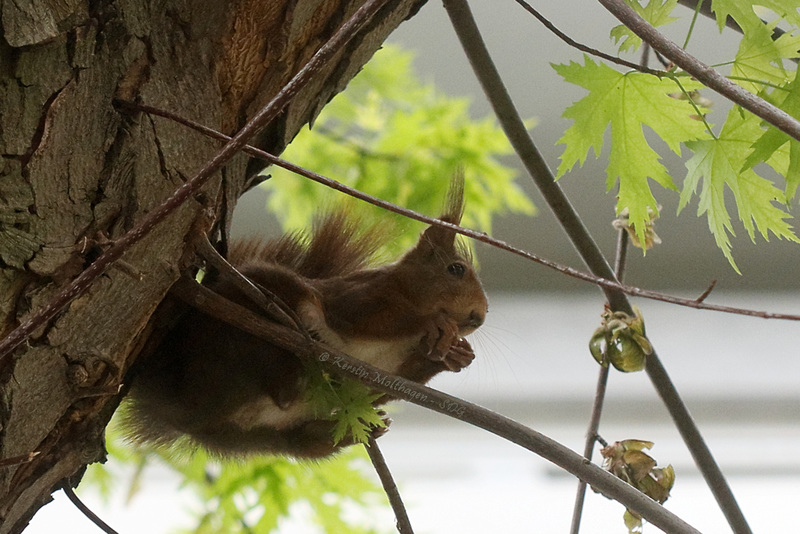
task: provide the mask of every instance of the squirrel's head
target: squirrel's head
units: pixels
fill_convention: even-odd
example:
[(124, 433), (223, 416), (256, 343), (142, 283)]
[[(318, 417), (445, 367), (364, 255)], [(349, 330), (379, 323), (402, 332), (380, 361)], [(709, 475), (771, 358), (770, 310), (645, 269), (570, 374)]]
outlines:
[[(483, 324), (488, 308), (486, 297), (473, 265), (472, 257), (467, 247), (457, 242), (456, 232), (450, 229), (432, 225), (423, 232), (416, 247), (408, 252), (400, 262), (404, 265), (411, 289), (417, 297), (425, 301), (429, 312), (443, 311), (459, 325), (459, 334), (464, 336), (474, 331)], [(448, 193), (445, 211), (440, 220), (454, 224), (460, 223), (464, 207), (464, 180), (462, 172), (457, 172), (452, 181)]]

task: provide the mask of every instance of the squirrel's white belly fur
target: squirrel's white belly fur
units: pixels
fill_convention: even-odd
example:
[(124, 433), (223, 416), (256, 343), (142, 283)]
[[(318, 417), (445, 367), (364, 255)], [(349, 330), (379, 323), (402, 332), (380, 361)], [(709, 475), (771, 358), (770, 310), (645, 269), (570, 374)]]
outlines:
[(399, 368), (418, 345), (421, 339), (420, 335), (401, 337), (388, 339), (348, 338), (342, 336), (328, 326), (321, 308), (310, 301), (299, 306), (298, 314), (305, 327), (312, 332), (323, 342), (335, 349), (390, 373), (395, 374)]
[[(376, 339), (344, 338), (328, 326), (321, 309), (309, 301), (299, 306), (297, 312), (306, 329), (332, 348), (379, 368), (391, 374), (396, 374), (400, 366), (416, 348), (419, 344), (421, 336), (417, 335), (391, 339)], [(242, 406), (230, 416), (230, 420), (245, 430), (261, 426), (267, 426), (279, 429), (295, 424), (301, 420), (315, 419), (314, 407), (301, 398), (282, 410), (270, 397), (265, 395)]]

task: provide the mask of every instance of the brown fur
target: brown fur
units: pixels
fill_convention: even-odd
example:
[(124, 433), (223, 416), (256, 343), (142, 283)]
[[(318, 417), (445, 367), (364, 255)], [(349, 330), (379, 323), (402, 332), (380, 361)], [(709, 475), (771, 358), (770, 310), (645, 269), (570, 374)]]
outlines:
[[(339, 212), (317, 221), (310, 236), (291, 234), (270, 242), (254, 239), (234, 244), (228, 260), (252, 281), (275, 294), (299, 316), (308, 330), (330, 345), (387, 371), (423, 383), (444, 370), (458, 371), (473, 361), (472, 349), (463, 338), (481, 325), (487, 311), (486, 299), (474, 269), (455, 242), (455, 232), (432, 225), (423, 232), (417, 245), (395, 263), (370, 269), (367, 264), (380, 245), (379, 231), (358, 232), (358, 222)], [(141, 366), (130, 393), (129, 427), (137, 440), (167, 445), (183, 434), (210, 450), (223, 454), (254, 452), (282, 453), (302, 457), (326, 456), (342, 446), (332, 444), (332, 421), (316, 419), (304, 399), (307, 382), (306, 369), (296, 356), (195, 310), (189, 310), (151, 359)], [(463, 210), (463, 180), (454, 178), (442, 219), (458, 224)], [(209, 287), (232, 300), (242, 301), (243, 297), (224, 276), (209, 283)]]

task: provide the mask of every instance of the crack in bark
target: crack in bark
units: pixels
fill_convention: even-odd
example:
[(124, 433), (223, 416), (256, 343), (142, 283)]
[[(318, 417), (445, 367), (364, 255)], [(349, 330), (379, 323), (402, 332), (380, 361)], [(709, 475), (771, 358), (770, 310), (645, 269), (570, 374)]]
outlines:
[(57, 99), (63, 91), (73, 80), (71, 80), (51, 94), (42, 106), (42, 112), (29, 146), (18, 158), (21, 163), (23, 174), (28, 163), (40, 145), (50, 117), (50, 110)]

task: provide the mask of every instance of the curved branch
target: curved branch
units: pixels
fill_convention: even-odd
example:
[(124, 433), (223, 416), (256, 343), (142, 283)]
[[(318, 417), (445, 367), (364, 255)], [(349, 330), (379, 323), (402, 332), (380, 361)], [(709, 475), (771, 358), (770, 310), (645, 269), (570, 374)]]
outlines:
[(78, 498), (74, 491), (67, 481), (63, 483), (62, 489), (68, 498), (78, 510), (82, 513), (101, 530), (107, 534), (117, 534), (119, 533), (106, 523)]
[(326, 371), (358, 380), (371, 388), (481, 428), (533, 452), (592, 485), (594, 489), (642, 515), (646, 520), (667, 532), (696, 534), (700, 532), (633, 487), (595, 465), (561, 444), (521, 424), (480, 406), (398, 376), (387, 374), (382, 370), (306, 337), (298, 332), (269, 321), (246, 308), (230, 301), (186, 277), (181, 277), (172, 289), (175, 295), (199, 310), (251, 334), (270, 341), (307, 361), (313, 360), (319, 363)]
[(649, 43), (657, 51), (711, 89), (761, 118), (795, 139), (800, 141), (800, 122), (789, 114), (732, 82), (712, 68), (706, 65), (665, 37), (639, 15), (622, 0), (598, 0), (605, 8), (645, 42)]

